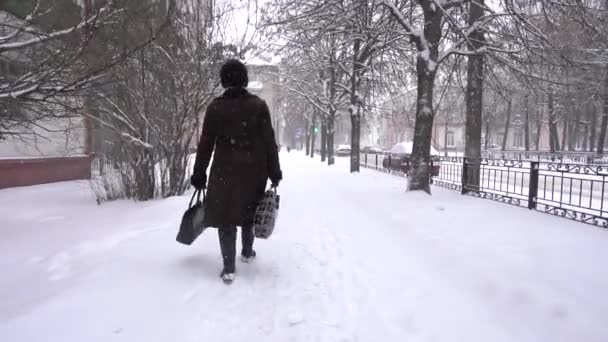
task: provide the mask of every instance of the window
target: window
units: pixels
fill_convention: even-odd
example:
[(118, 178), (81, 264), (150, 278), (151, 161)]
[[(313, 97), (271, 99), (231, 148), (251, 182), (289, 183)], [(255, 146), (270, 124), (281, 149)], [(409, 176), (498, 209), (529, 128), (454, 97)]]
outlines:
[(497, 135), (496, 144), (501, 146), (503, 142), (504, 137), (504, 133), (503, 135), (502, 133)]
[(523, 147), (524, 144), (523, 139), (523, 135), (521, 131), (514, 133), (514, 147), (519, 148), (519, 147)]
[(454, 132), (450, 131), (448, 132), (447, 133), (446, 138), (447, 142), (446, 143), (446, 147), (455, 147), (455, 137)]
[(536, 130), (534, 130), (531, 132), (531, 136), (530, 141), (531, 146), (535, 146), (536, 143), (538, 139), (538, 135)]

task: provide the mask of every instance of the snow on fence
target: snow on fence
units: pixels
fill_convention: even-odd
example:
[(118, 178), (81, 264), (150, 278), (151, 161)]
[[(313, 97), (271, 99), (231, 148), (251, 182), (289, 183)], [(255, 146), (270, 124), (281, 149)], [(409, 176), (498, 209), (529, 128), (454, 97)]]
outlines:
[[(445, 187), (462, 193), (524, 207), (598, 226), (608, 228), (608, 165), (574, 164), (559, 162), (544, 162), (523, 160), (493, 159), (470, 160), (460, 157), (442, 157), (431, 162), (440, 164), (439, 173), (430, 180), (433, 185)], [(383, 160), (393, 157), (383, 154), (365, 154), (361, 155), (361, 166), (382, 171), (404, 175), (401, 170), (391, 170), (386, 167), (395, 164)]]
[(608, 155), (599, 155), (593, 152), (575, 152), (571, 151), (559, 152), (537, 151), (496, 151), (488, 150), (486, 151), (482, 151), (482, 157), (486, 159), (500, 159), (524, 161), (533, 161), (555, 163), (582, 164), (586, 165), (591, 164), (597, 164), (608, 165)]

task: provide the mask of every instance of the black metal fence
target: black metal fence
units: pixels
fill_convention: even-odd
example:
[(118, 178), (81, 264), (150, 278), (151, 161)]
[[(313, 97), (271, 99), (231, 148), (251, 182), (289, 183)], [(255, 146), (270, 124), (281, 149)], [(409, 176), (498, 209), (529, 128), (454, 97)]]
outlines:
[[(471, 160), (460, 157), (441, 157), (439, 175), (431, 179), (433, 185), (445, 187), (462, 193), (523, 207), (602, 227), (608, 228), (608, 165), (589, 165), (534, 161), (499, 159), (491, 159)], [(389, 156), (383, 155), (361, 154), (361, 165), (368, 168), (390, 172), (383, 167), (382, 161)]]

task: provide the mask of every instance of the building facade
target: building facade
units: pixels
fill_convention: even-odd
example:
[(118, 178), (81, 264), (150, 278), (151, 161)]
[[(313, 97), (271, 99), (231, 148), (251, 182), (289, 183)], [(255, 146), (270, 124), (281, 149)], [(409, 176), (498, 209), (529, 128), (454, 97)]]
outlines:
[[(388, 148), (394, 144), (404, 141), (412, 141), (414, 136), (416, 101), (416, 88), (412, 88), (398, 94), (394, 94), (382, 104), (378, 117), (379, 136), (378, 145)], [(432, 133), (432, 145), (439, 151), (445, 153), (464, 153), (466, 138), (466, 127), (464, 111), (465, 105), (463, 96), (457, 89), (452, 92), (446, 92), (444, 103), (439, 106), (435, 115)], [(503, 141), (506, 133), (505, 150), (525, 150), (525, 116), (521, 113), (513, 113), (508, 132), (503, 118), (499, 117), (490, 122), (484, 121), (482, 131), (482, 149), (486, 147), (491, 150), (502, 149)], [(545, 120), (537, 121), (533, 120), (529, 121), (529, 150), (535, 150), (537, 142), (539, 151), (550, 151), (549, 126), (544, 114)], [(584, 148), (586, 134), (581, 133), (575, 145), (579, 148)], [(558, 130), (558, 138), (563, 141), (563, 131), (561, 126)], [(546, 108), (541, 107), (534, 110), (546, 113)], [(585, 126), (581, 126), (582, 131)], [(486, 116), (490, 118), (495, 116)]]
[[(91, 163), (93, 156), (93, 143), (98, 134), (94, 133), (90, 121), (81, 116), (71, 116), (55, 115), (61, 117), (35, 121), (27, 129), (16, 124), (10, 131), (0, 132), (0, 188), (30, 185), (78, 179), (87, 179), (91, 177)], [(40, 16), (34, 16), (34, 24), (38, 30), (49, 31), (66, 28), (76, 25), (95, 8), (107, 2), (95, 0), (58, 0), (54, 1), (41, 1)], [(9, 27), (27, 27), (22, 19), (28, 16), (36, 4), (36, 0), (7, 0), (0, 2), (0, 22), (11, 24), (0, 26), (0, 35), (7, 36), (9, 32), (4, 32)], [(186, 11), (198, 4), (197, 14), (206, 25), (210, 25), (215, 0), (177, 0), (177, 6)], [(28, 65), (25, 54), (9, 52), (0, 54), (0, 83), (7, 80), (1, 76), (8, 75), (22, 64)], [(28, 116), (28, 110), (35, 110), (31, 105), (29, 109), (21, 108), (17, 105), (10, 110), (19, 110), (21, 116)], [(169, 0), (151, 0), (162, 8), (168, 8)], [(16, 39), (25, 39), (20, 36)]]
[(276, 65), (256, 63), (247, 65), (249, 80), (248, 90), (252, 93), (257, 95), (265, 101), (269, 108), (273, 127), (275, 131), (275, 135), (278, 143), (281, 144), (283, 141), (285, 123), (284, 116), (284, 111), (282, 97), (283, 95), (280, 90), (280, 86), (279, 67)]
[[(90, 177), (90, 159), (87, 143), (88, 132), (85, 121), (82, 117), (61, 115), (62, 108), (58, 107), (52, 116), (47, 115), (37, 120), (28, 119), (41, 116), (33, 113), (40, 113), (40, 108), (35, 101), (24, 106), (17, 100), (3, 99), (1, 103), (4, 117), (8, 125), (4, 125), (5, 130), (0, 133), (0, 189), (9, 187), (22, 186), (77, 179), (85, 179)], [(10, 82), (11, 78), (18, 77), (23, 74), (29, 63), (28, 51), (17, 51), (0, 54), (0, 83)], [(7, 27), (19, 27), (26, 24), (19, 17), (8, 12), (0, 10), (0, 21), (10, 25), (0, 27), (0, 35), (6, 35)], [(50, 29), (56, 24), (53, 20), (47, 20), (41, 24)], [(22, 32), (17, 39), (27, 39), (31, 33)], [(13, 7), (17, 12), (20, 7)]]

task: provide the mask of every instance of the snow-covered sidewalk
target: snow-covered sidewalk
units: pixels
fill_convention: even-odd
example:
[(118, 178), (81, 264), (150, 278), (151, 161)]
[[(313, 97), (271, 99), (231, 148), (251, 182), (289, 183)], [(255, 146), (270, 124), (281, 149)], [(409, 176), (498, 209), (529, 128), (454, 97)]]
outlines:
[(279, 224), (271, 240), (255, 242), (259, 257), (252, 265), (239, 264), (236, 282), (228, 287), (219, 280), (220, 260), (216, 231), (206, 231), (192, 247), (181, 246), (174, 241), (178, 224), (190, 195), (145, 203), (122, 201), (97, 206), (86, 183), (72, 182), (0, 191), (0, 341), (59, 341), (63, 342), (124, 341), (333, 341), (493, 341), (553, 341), (608, 341), (608, 275), (605, 264), (608, 259), (608, 231), (527, 210), (434, 188), (434, 196), (404, 192), (404, 179), (368, 170), (351, 176), (343, 159), (330, 168), (294, 152), (281, 154), (286, 179), (281, 186), (282, 204)]

